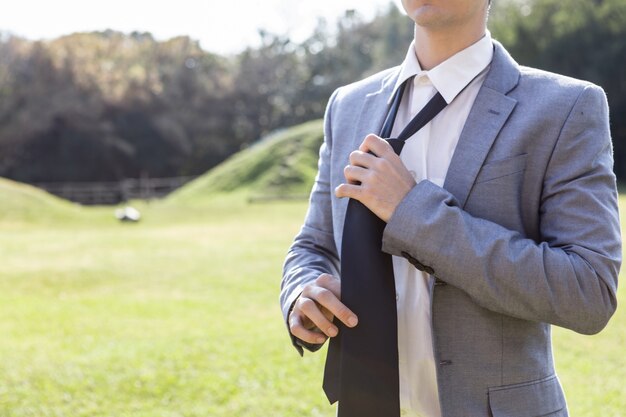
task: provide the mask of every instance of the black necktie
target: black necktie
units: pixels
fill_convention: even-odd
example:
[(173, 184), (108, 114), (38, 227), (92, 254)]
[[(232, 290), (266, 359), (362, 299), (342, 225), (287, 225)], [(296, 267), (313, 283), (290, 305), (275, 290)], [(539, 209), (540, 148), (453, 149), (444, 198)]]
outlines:
[[(355, 328), (349, 328), (336, 321), (340, 333), (330, 341), (326, 361), (323, 387), (330, 402), (339, 401), (338, 417), (400, 417), (397, 330), (397, 317), (394, 274), (391, 256), (381, 251), (382, 239), (385, 223), (357, 200), (349, 199), (345, 220), (341, 257), (341, 301), (358, 316), (359, 322)], [(400, 154), (405, 142), (439, 113), (448, 104), (438, 92), (411, 121), (396, 139), (387, 139), (396, 153)], [(380, 135), (383, 139), (390, 136), (406, 84), (413, 78), (401, 85), (394, 97)]]

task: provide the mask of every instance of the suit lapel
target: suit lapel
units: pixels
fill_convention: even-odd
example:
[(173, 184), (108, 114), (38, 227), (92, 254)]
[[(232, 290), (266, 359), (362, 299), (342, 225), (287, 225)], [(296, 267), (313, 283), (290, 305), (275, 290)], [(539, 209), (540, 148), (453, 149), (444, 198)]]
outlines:
[[(350, 153), (358, 148), (366, 136), (372, 133), (379, 134), (385, 119), (388, 107), (388, 101), (393, 91), (394, 86), (400, 71), (399, 67), (383, 79), (378, 90), (371, 93), (366, 94), (362, 100), (361, 110), (354, 118), (357, 122), (350, 126), (352, 137), (346, 136), (346, 141), (336, 142), (341, 144), (340, 152), (336, 152), (340, 159), (334, 164), (337, 170), (336, 175), (340, 182), (334, 185), (344, 181), (343, 167), (349, 162), (349, 157)], [(337, 200), (337, 210), (334, 210), (334, 215), (337, 219), (338, 230), (343, 230), (346, 210), (349, 199), (343, 198)], [(342, 248), (342, 236), (340, 233), (336, 242), (338, 248)]]
[[(510, 56), (501, 44), (494, 40), (494, 55), (489, 72), (476, 98), (462, 132), (447, 173), (444, 188), (453, 194), (460, 204), (464, 206), (470, 191), (493, 143), (518, 102), (507, 95), (517, 84), (520, 76), (518, 65)], [(379, 90), (366, 95), (355, 128), (350, 151), (358, 148), (366, 136), (371, 133), (379, 134), (388, 109), (388, 102), (399, 73), (399, 68), (384, 79)]]
[(507, 95), (517, 84), (519, 79), (519, 71), (516, 63), (499, 43), (494, 42), (494, 56), (491, 64), (491, 68), (476, 98), (461, 134), (447, 173), (444, 186), (458, 200), (461, 207), (465, 205), (468, 195), (493, 143), (518, 102)]
[(387, 112), (389, 106), (388, 101), (393, 91), (394, 85), (399, 73), (399, 68), (384, 79), (379, 90), (375, 92), (366, 95), (363, 104), (358, 121), (355, 127), (352, 146), (352, 150), (357, 149), (367, 135), (373, 133), (379, 135), (382, 128)]
[(459, 204), (463, 207), (473, 184), (493, 143), (516, 104), (516, 101), (498, 92), (483, 87), (477, 96), (464, 127), (454, 153), (445, 179), (444, 188), (454, 195)]

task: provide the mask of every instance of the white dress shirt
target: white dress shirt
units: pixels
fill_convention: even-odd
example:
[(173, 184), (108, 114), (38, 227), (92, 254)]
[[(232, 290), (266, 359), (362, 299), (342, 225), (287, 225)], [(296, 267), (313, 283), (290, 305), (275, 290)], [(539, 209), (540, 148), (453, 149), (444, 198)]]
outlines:
[[(426, 179), (438, 185), (443, 186), (447, 171), (463, 127), (486, 74), (493, 55), (493, 46), (489, 32), (480, 40), (429, 71), (422, 70), (416, 56), (414, 42), (410, 46), (402, 67), (395, 89), (410, 77), (416, 76), (406, 87), (392, 132), (392, 137), (396, 137), (409, 122), (439, 90), (448, 106), (428, 124), (406, 141), (400, 157), (417, 182)], [(431, 304), (433, 277), (418, 270), (404, 258), (393, 256), (393, 263), (397, 298), (400, 393), (401, 416), (420, 417), (441, 417), (432, 335)], [(427, 236), (415, 236), (416, 239), (427, 239)]]

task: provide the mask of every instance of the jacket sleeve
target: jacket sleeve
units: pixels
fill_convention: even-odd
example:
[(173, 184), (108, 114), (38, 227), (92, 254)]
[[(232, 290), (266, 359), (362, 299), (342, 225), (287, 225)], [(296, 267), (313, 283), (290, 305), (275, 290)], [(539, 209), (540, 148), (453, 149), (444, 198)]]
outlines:
[[(286, 257), (283, 268), (283, 276), (281, 284), (280, 301), (284, 319), (288, 327), (288, 316), (295, 301), (302, 291), (304, 286), (311, 282), (324, 273), (339, 276), (339, 259), (334, 239), (331, 202), (330, 161), (332, 142), (331, 122), (332, 118), (332, 107), (337, 95), (338, 89), (330, 98), (324, 119), (324, 141), (319, 151), (318, 172), (310, 196), (309, 206), (303, 226), (295, 238)], [(310, 345), (294, 337), (290, 334), (293, 344), (302, 356), (303, 346), (312, 351), (319, 349), (323, 345)]]
[(383, 250), (394, 255), (406, 255), (431, 268), (437, 278), (466, 292), (476, 303), (489, 310), (522, 319), (554, 324), (585, 334), (594, 334), (603, 329), (616, 309), (617, 280), (621, 261), (621, 242), (615, 178), (606, 99), (602, 89), (588, 85), (580, 94), (563, 126), (545, 173), (540, 208), (540, 241), (532, 240), (490, 221), (472, 216), (461, 208), (452, 194), (428, 181), (422, 181), (414, 187), (397, 208), (386, 227), (383, 238)]

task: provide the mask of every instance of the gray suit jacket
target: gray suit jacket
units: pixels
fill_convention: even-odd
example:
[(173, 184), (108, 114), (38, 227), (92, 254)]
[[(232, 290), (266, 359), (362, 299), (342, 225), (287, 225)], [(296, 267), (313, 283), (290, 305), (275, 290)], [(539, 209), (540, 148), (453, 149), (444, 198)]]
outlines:
[[(443, 417), (480, 416), (568, 416), (565, 399), (554, 368), (551, 344), (551, 324), (586, 334), (600, 332), (615, 311), (617, 280), (621, 259), (620, 229), (606, 97), (601, 89), (589, 83), (519, 66), (498, 42), (489, 73), (475, 101), (458, 142), (443, 188), (425, 180), (416, 185), (399, 205), (384, 230), (382, 251), (407, 258), (419, 269), (431, 271), (436, 278), (432, 296), (432, 324), (441, 406)], [(334, 197), (334, 188), (344, 181), (343, 169), (350, 154), (369, 133), (379, 133), (387, 107), (387, 102), (399, 72), (397, 67), (337, 90), (330, 99), (325, 118), (325, 140), (320, 151), (319, 168), (305, 221), (286, 258), (280, 297), (285, 320), (302, 287), (324, 272), (340, 277), (339, 258), (347, 200)]]

